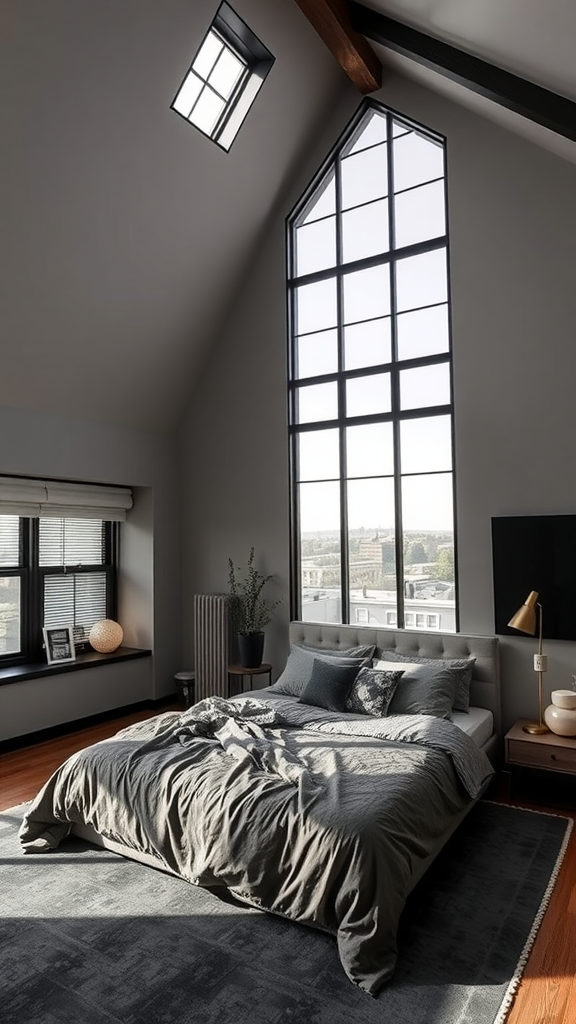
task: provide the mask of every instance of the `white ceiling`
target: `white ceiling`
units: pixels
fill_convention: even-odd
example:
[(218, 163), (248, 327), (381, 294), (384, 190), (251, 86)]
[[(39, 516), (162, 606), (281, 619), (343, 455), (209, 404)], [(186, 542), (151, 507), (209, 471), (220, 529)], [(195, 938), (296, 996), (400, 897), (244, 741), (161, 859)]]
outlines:
[[(3, 161), (0, 195), (0, 403), (166, 432), (174, 427), (191, 393), (205, 353), (225, 322), (271, 212), (294, 175), (302, 155), (330, 111), (352, 87), (293, 0), (231, 0), (234, 7), (276, 57), (276, 63), (228, 155), (168, 109), (178, 86), (215, 12), (218, 0), (11, 0), (3, 0), (0, 47)], [(370, 0), (370, 6), (575, 100), (576, 4), (571, 0)], [(396, 68), (576, 162), (576, 145), (537, 127), (383, 47), (375, 47), (385, 67)]]

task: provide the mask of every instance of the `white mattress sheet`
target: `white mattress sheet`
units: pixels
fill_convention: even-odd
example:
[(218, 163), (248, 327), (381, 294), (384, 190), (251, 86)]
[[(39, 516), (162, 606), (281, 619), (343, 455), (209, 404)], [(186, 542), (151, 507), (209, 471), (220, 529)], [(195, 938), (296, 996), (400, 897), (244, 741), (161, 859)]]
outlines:
[(486, 709), (474, 707), (470, 707), (468, 713), (460, 712), (453, 712), (452, 719), (455, 724), (471, 737), (479, 748), (489, 739), (493, 732), (494, 728), (494, 721), (492, 712)]

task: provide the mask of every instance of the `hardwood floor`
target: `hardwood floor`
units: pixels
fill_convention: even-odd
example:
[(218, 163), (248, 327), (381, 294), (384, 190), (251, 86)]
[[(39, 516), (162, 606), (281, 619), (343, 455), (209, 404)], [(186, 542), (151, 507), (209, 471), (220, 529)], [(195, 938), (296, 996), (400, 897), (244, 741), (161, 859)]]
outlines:
[[(506, 1024), (576, 1024), (576, 829), (574, 829), (551, 899), (540, 928)], [(158, 711), (139, 711), (12, 751), (0, 754), (0, 811), (33, 798), (49, 776), (65, 758), (83, 747), (112, 735), (122, 727), (155, 715)], [(490, 795), (491, 799), (564, 815), (576, 820), (574, 805), (550, 806), (510, 796), (510, 777), (503, 773), (498, 784)], [(164, 710), (177, 708), (176, 704)]]

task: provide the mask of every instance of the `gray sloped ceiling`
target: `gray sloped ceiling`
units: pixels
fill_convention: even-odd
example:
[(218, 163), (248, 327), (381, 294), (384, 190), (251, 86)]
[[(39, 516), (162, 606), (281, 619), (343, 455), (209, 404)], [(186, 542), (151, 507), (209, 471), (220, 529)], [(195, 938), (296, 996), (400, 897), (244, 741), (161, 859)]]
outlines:
[(174, 95), (217, 8), (215, 0), (52, 0), (7, 0), (2, 6), (2, 94), (1, 273), (0, 404), (63, 414), (143, 429), (170, 431), (181, 416), (205, 354), (223, 324), (273, 208), (325, 112), (350, 85), (293, 0), (235, 0), (234, 7), (277, 59), (229, 154), (211, 142), (169, 109)]

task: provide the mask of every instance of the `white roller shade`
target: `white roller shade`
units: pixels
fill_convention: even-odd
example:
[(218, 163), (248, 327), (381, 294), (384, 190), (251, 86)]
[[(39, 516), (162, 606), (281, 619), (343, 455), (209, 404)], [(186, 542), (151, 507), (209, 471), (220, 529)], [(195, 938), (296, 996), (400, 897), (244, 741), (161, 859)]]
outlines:
[(14, 477), (0, 477), (0, 514), (15, 515), (27, 517), (47, 517), (101, 519), (108, 521), (125, 521), (127, 510), (133, 506), (131, 489), (111, 486), (69, 483), (57, 481), (18, 478)]

